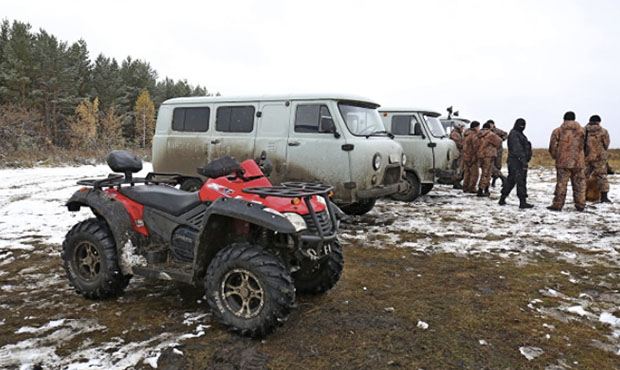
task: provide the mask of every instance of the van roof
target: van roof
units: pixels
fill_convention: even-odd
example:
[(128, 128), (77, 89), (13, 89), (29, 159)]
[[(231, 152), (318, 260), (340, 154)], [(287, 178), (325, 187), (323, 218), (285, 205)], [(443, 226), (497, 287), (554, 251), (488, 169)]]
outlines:
[(380, 104), (371, 99), (350, 94), (340, 94), (330, 93), (320, 94), (317, 93), (313, 94), (293, 94), (271, 95), (259, 95), (237, 96), (212, 96), (190, 97), (183, 97), (168, 99), (161, 104), (166, 105), (189, 104), (211, 103), (232, 103), (254, 101), (276, 101), (299, 100), (343, 100), (367, 103), (379, 107)]
[(449, 119), (447, 118), (441, 118), (440, 120), (443, 122), (447, 122), (458, 121), (466, 123), (470, 123), (471, 122), (469, 119), (458, 117), (453, 117)]
[(383, 107), (378, 110), (381, 112), (386, 112), (411, 113), (415, 112), (416, 113), (420, 113), (433, 117), (438, 117), (442, 114), (432, 109), (418, 108), (393, 107)]

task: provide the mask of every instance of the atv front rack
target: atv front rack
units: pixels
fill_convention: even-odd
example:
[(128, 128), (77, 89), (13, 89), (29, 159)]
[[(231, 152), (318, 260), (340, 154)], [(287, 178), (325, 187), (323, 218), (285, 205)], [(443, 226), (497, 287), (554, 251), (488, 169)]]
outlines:
[(156, 173), (148, 173), (146, 177), (142, 178), (127, 178), (126, 176), (119, 174), (110, 174), (107, 178), (99, 179), (85, 179), (77, 181), (78, 185), (93, 187), (97, 189), (112, 187), (119, 187), (123, 185), (129, 185), (133, 186), (136, 184), (156, 184), (154, 185), (164, 184), (173, 186), (179, 184), (182, 178), (182, 175), (165, 173)]
[(327, 195), (334, 187), (318, 183), (292, 182), (285, 182), (278, 186), (266, 187), (259, 187), (247, 188), (242, 191), (252, 194), (256, 194), (264, 198), (270, 196), (274, 197), (297, 198), (304, 198), (316, 195), (318, 196)]
[[(278, 186), (245, 188), (247, 189), (242, 190), (246, 193), (259, 195), (263, 198), (270, 197), (299, 198), (303, 200), (307, 208), (318, 235), (304, 234), (300, 236), (301, 240), (305, 242), (324, 242), (334, 240), (337, 235), (339, 216), (341, 212), (331, 201), (329, 196), (334, 187), (318, 183), (294, 182), (285, 182)], [(331, 226), (330, 230), (323, 230), (316, 212), (311, 202), (312, 196), (318, 196), (324, 198), (328, 214), (331, 222)]]

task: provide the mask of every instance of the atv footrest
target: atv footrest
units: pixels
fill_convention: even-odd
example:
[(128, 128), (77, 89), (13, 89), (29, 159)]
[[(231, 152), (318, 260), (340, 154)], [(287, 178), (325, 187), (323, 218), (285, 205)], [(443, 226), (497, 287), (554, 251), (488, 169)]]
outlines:
[(178, 281), (183, 282), (191, 285), (193, 281), (193, 277), (189, 270), (185, 270), (169, 268), (158, 268), (158, 265), (153, 265), (151, 266), (134, 266), (132, 269), (134, 274), (142, 276), (149, 278), (156, 279), (172, 281)]

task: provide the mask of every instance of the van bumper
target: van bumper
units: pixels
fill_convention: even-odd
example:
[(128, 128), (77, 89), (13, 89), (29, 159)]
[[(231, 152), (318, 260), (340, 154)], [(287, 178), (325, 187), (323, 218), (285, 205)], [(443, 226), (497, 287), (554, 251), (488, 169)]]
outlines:
[(379, 185), (370, 189), (362, 190), (357, 191), (357, 198), (361, 199), (365, 199), (378, 198), (394, 194), (408, 190), (408, 183), (404, 181), (389, 185)]

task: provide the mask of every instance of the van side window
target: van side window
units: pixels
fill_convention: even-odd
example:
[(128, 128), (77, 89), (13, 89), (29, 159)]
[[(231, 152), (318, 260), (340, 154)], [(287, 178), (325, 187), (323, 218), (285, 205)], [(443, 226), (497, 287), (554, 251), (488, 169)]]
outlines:
[(296, 109), (295, 122), (295, 132), (310, 133), (331, 133), (335, 132), (335, 125), (329, 109), (326, 105), (316, 104), (308, 104), (304, 105), (298, 105)]
[(255, 111), (254, 106), (224, 106), (217, 109), (216, 122), (216, 130), (222, 132), (253, 132)]
[(208, 107), (189, 107), (185, 108), (174, 108), (173, 112), (172, 129), (173, 131), (196, 132), (206, 132), (209, 126), (210, 108)]
[[(423, 136), (421, 125), (416, 117), (412, 115), (394, 115), (392, 118), (392, 129), (391, 133), (395, 135), (404, 135), (408, 136), (410, 135), (419, 136)], [(413, 125), (413, 133), (412, 130), (412, 123)]]
[(408, 115), (394, 115), (392, 118), (392, 122), (391, 133), (395, 135), (411, 135), (411, 126), (412, 116)]

